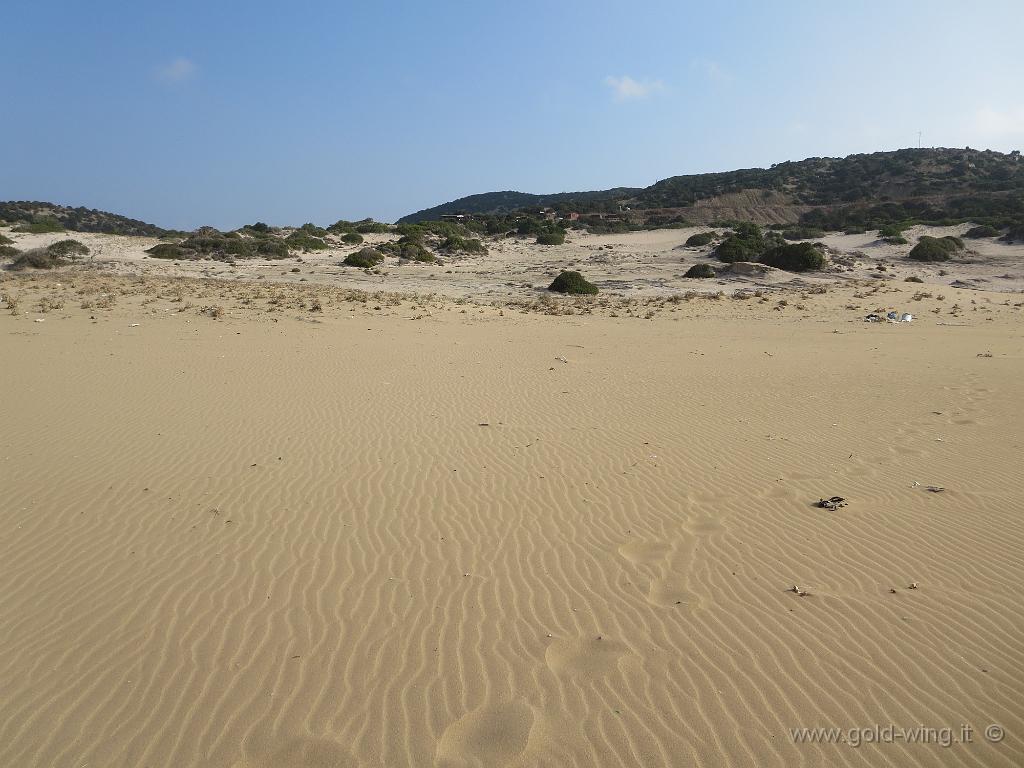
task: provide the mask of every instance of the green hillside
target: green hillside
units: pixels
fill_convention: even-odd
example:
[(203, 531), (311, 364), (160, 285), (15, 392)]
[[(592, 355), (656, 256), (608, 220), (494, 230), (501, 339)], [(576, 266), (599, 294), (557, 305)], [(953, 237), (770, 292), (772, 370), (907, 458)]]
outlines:
[(35, 201), (9, 201), (0, 203), (0, 220), (9, 224), (59, 223), (65, 230), (125, 235), (160, 237), (168, 232), (160, 227), (113, 213), (79, 207), (62, 206), (51, 203)]
[(541, 195), (507, 192), (473, 195), (409, 215), (401, 221), (422, 221), (453, 213), (500, 214), (546, 206), (583, 213), (629, 210), (633, 218), (641, 221), (654, 209), (685, 209), (699, 206), (703, 212), (718, 206), (725, 210), (751, 210), (755, 220), (759, 201), (770, 201), (775, 218), (789, 207), (792, 220), (838, 228), (844, 225), (916, 217), (937, 220), (966, 218), (1004, 220), (1024, 216), (1024, 166), (1018, 151), (1007, 154), (987, 150), (935, 148), (853, 155), (843, 158), (811, 158), (759, 168), (669, 177), (643, 189), (619, 188), (612, 190)]

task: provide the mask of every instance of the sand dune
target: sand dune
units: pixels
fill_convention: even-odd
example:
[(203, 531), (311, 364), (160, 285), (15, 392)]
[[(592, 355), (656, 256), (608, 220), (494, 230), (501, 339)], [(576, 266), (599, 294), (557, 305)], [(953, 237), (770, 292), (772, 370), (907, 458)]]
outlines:
[[(328, 287), (121, 279), (72, 273), (4, 279), (1, 289), (20, 298), (20, 314), (0, 313), (0, 468), (0, 766), (202, 766), (241, 768), (354, 766), (1021, 765), (1024, 730), (1024, 625), (1020, 383), (1024, 358), (1020, 297), (948, 288), (946, 297), (912, 298), (920, 286), (843, 286), (820, 294), (630, 306), (628, 318), (621, 305), (561, 317), (441, 299), (349, 296)], [(794, 744), (790, 728), (821, 726), (847, 728), (887, 725), (977, 728), (971, 744)], [(860, 317), (875, 307), (911, 307), (920, 320), (906, 325), (865, 325)], [(989, 744), (980, 731), (991, 722), (1006, 728), (1005, 741)], [(850, 505), (832, 513), (812, 503), (837, 493)], [(220, 321), (200, 312), (209, 304), (224, 308)], [(41, 296), (64, 306), (39, 312)]]
[[(488, 254), (442, 255), (442, 264), (405, 263), (390, 255), (379, 269), (370, 271), (340, 265), (346, 254), (362, 246), (335, 247), (282, 260), (242, 260), (232, 263), (213, 261), (170, 261), (149, 257), (145, 251), (159, 241), (151, 238), (73, 233), (92, 250), (86, 264), (115, 275), (166, 278), (201, 278), (236, 281), (264, 281), (276, 284), (316, 283), (344, 289), (374, 292), (430, 294), (479, 302), (534, 301), (562, 269), (580, 270), (606, 294), (628, 299), (666, 298), (687, 291), (713, 292), (747, 285), (788, 288), (878, 279), (899, 282), (911, 275), (931, 287), (948, 287), (951, 283), (994, 292), (1024, 293), (1024, 243), (1008, 244), (993, 238), (966, 241), (968, 251), (951, 263), (920, 263), (905, 258), (921, 235), (962, 235), (970, 225), (947, 227), (914, 227), (906, 232), (909, 242), (900, 246), (884, 243), (874, 231), (858, 235), (831, 234), (823, 238), (834, 262), (828, 272), (796, 275), (780, 271), (742, 278), (699, 280), (683, 278), (688, 268), (697, 263), (721, 264), (711, 255), (712, 247), (685, 248), (688, 237), (709, 227), (655, 230), (601, 235), (572, 230), (563, 246), (538, 246), (524, 238), (488, 239)], [(67, 237), (67, 233), (28, 235), (0, 229), (22, 249), (44, 246)], [(369, 245), (396, 239), (398, 234), (366, 235)]]

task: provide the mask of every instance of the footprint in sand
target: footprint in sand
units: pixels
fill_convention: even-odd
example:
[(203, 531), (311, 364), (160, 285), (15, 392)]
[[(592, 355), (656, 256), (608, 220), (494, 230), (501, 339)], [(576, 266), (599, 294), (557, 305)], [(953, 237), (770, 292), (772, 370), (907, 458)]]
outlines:
[(619, 661), (627, 652), (626, 645), (604, 637), (594, 638), (574, 638), (554, 641), (546, 650), (545, 659), (548, 667), (557, 674), (563, 674), (581, 678), (593, 678), (607, 675), (617, 671)]
[(532, 708), (523, 701), (514, 701), (480, 708), (465, 715), (448, 726), (439, 740), (436, 755), (437, 768), (499, 767), (506, 765), (524, 752), (527, 746), (535, 718)]
[(670, 549), (669, 545), (663, 542), (647, 542), (640, 540), (636, 540), (625, 543), (619, 547), (619, 553), (626, 559), (635, 564), (644, 564), (649, 565), (657, 563), (667, 555)]

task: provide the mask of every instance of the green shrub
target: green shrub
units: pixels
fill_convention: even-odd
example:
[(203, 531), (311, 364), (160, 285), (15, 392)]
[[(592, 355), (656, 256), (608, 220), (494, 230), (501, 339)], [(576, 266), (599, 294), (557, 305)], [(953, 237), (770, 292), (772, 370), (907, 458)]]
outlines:
[(436, 256), (423, 246), (415, 243), (407, 243), (402, 245), (399, 257), (403, 259), (427, 263), (436, 261)]
[(554, 280), (548, 288), (549, 291), (578, 295), (596, 295), (599, 291), (598, 287), (588, 281), (577, 271), (562, 271)]
[(294, 250), (301, 250), (304, 252), (324, 250), (329, 248), (328, 244), (319, 237), (307, 234), (305, 231), (300, 229), (289, 235), (284, 241), (287, 247)]
[[(553, 231), (541, 232), (537, 235), (536, 243), (542, 245), (561, 245), (565, 243), (565, 235), (564, 231), (558, 230)], [(577, 273), (568, 273), (571, 274), (579, 274)]]
[(299, 227), (297, 231), (313, 237), (322, 238), (328, 234), (327, 230), (312, 223), (307, 223)]
[(901, 235), (895, 236), (889, 236), (881, 238), (883, 242), (892, 245), (905, 245), (909, 242), (906, 238)]
[(782, 237), (786, 240), (791, 241), (796, 241), (820, 238), (825, 235), (825, 231), (813, 227), (802, 226), (785, 229), (782, 233)]
[(367, 247), (347, 255), (342, 264), (348, 266), (353, 266), (363, 268), (371, 268), (382, 262), (384, 257), (381, 252), (375, 249)]
[(258, 257), (263, 257), (269, 259), (283, 259), (289, 256), (287, 244), (282, 240), (275, 238), (269, 238), (265, 239), (249, 241), (255, 244), (255, 252)]
[(444, 221), (423, 221), (419, 226), (426, 232), (443, 238), (450, 237), (462, 237), (468, 234), (467, 228), (459, 223)]
[(734, 263), (740, 261), (757, 261), (760, 255), (772, 247), (783, 244), (785, 242), (777, 232), (770, 232), (766, 237), (757, 224), (747, 222), (737, 222), (733, 228), (734, 232), (715, 248), (714, 254), (719, 260), (728, 263)]
[(939, 262), (949, 260), (954, 253), (963, 250), (963, 242), (958, 238), (950, 236), (938, 238), (923, 235), (907, 256), (911, 259), (924, 262)]
[(712, 278), (716, 276), (716, 272), (711, 265), (704, 263), (699, 263), (691, 266), (684, 275), (685, 278), (702, 279)]
[(244, 237), (236, 233), (222, 233), (212, 228), (203, 227), (190, 235), (178, 244), (162, 243), (147, 250), (149, 254), (159, 258), (177, 259), (182, 258), (194, 259), (205, 258), (224, 261), (254, 258), (281, 259), (289, 256), (288, 246), (285, 241), (273, 236)]
[(64, 231), (64, 226), (56, 218), (48, 217), (38, 217), (32, 221), (21, 225), (13, 229), (13, 232), (37, 234), (60, 232)]
[(847, 226), (844, 230), (844, 234), (849, 235), (857, 235), (866, 233), (866, 228), (864, 226), (856, 225)]
[(416, 224), (410, 224), (406, 223), (397, 225), (395, 231), (403, 237), (414, 237), (422, 240), (427, 233), (426, 227)]
[(49, 253), (46, 248), (34, 248), (20, 253), (15, 257), (13, 262), (9, 265), (9, 270), (19, 271), (27, 268), (42, 269), (50, 269), (67, 264), (66, 260), (62, 257)]
[(909, 228), (910, 224), (905, 222), (895, 223), (885, 225), (878, 229), (879, 234), (879, 238), (898, 237), (902, 236), (903, 231)]
[(422, 244), (426, 236), (426, 230), (419, 228), (417, 230), (408, 232), (408, 233), (400, 237), (397, 242), (400, 244), (405, 244), (409, 243), (416, 244)]
[(335, 234), (350, 233), (356, 233), (356, 224), (346, 220), (338, 220), (337, 222), (327, 227), (327, 231)]
[(465, 250), (465, 242), (463, 238), (457, 235), (448, 235), (440, 245), (440, 250), (451, 251), (461, 251)]
[(389, 231), (388, 225), (378, 222), (376, 222), (371, 219), (366, 219), (356, 224), (355, 229), (356, 233), (367, 234), (374, 233), (376, 234), (385, 233)]
[(827, 263), (824, 253), (814, 244), (806, 242), (799, 242), (776, 246), (768, 250), (760, 256), (759, 261), (766, 265), (793, 272), (815, 271), (823, 269)]
[(481, 253), (486, 252), (486, 248), (482, 244), (481, 240), (473, 238), (469, 239), (465, 239), (457, 235), (450, 235), (440, 244), (440, 249), (444, 251), (453, 252)]
[(345, 232), (340, 238), (342, 242), (348, 245), (356, 245), (364, 242), (363, 236), (355, 232)]
[(421, 262), (431, 262), (436, 261), (435, 255), (428, 250), (423, 244), (415, 240), (407, 237), (403, 237), (397, 241), (386, 243), (380, 246), (380, 250), (403, 260)]
[(13, 246), (7, 245), (0, 245), (0, 258), (12, 258), (18, 255), (21, 251)]
[(89, 254), (89, 248), (82, 243), (72, 239), (57, 241), (46, 248), (50, 254), (59, 258), (64, 258), (80, 256), (84, 256)]
[(965, 238), (976, 239), (996, 237), (1000, 236), (1000, 231), (994, 227), (987, 225), (980, 225), (969, 229), (964, 235)]
[(695, 234), (690, 236), (684, 244), (688, 247), (698, 247), (705, 246), (714, 241), (717, 236), (716, 231), (709, 231)]
[(167, 259), (185, 259), (194, 258), (196, 254), (195, 251), (183, 249), (180, 245), (168, 243), (160, 243), (146, 250), (147, 253), (156, 258)]
[(533, 218), (524, 218), (516, 223), (515, 228), (517, 234), (521, 236), (537, 235), (544, 230), (544, 225), (540, 220)]
[(1003, 240), (1009, 243), (1020, 242), (1024, 242), (1024, 224), (1015, 224), (1010, 226), (1008, 232), (1003, 236)]
[(740, 261), (750, 261), (755, 260), (761, 251), (760, 247), (735, 235), (731, 235), (718, 245), (714, 252), (715, 257), (726, 263), (732, 263)]
[(905, 278), (904, 282), (917, 283), (924, 283), (923, 279), (917, 276), (909, 276)]
[(0, 233), (0, 246), (7, 245), (13, 245), (14, 241)]

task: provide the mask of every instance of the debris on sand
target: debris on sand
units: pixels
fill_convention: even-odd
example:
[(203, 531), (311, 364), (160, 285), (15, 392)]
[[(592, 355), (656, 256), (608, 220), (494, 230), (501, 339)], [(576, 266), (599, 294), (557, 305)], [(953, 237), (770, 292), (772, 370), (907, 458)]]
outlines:
[(817, 504), (818, 508), (828, 509), (833, 511), (839, 508), (847, 506), (848, 502), (842, 497), (834, 496), (827, 499), (820, 498)]
[(808, 596), (810, 593), (797, 585), (793, 585), (788, 591), (792, 592), (801, 597)]

